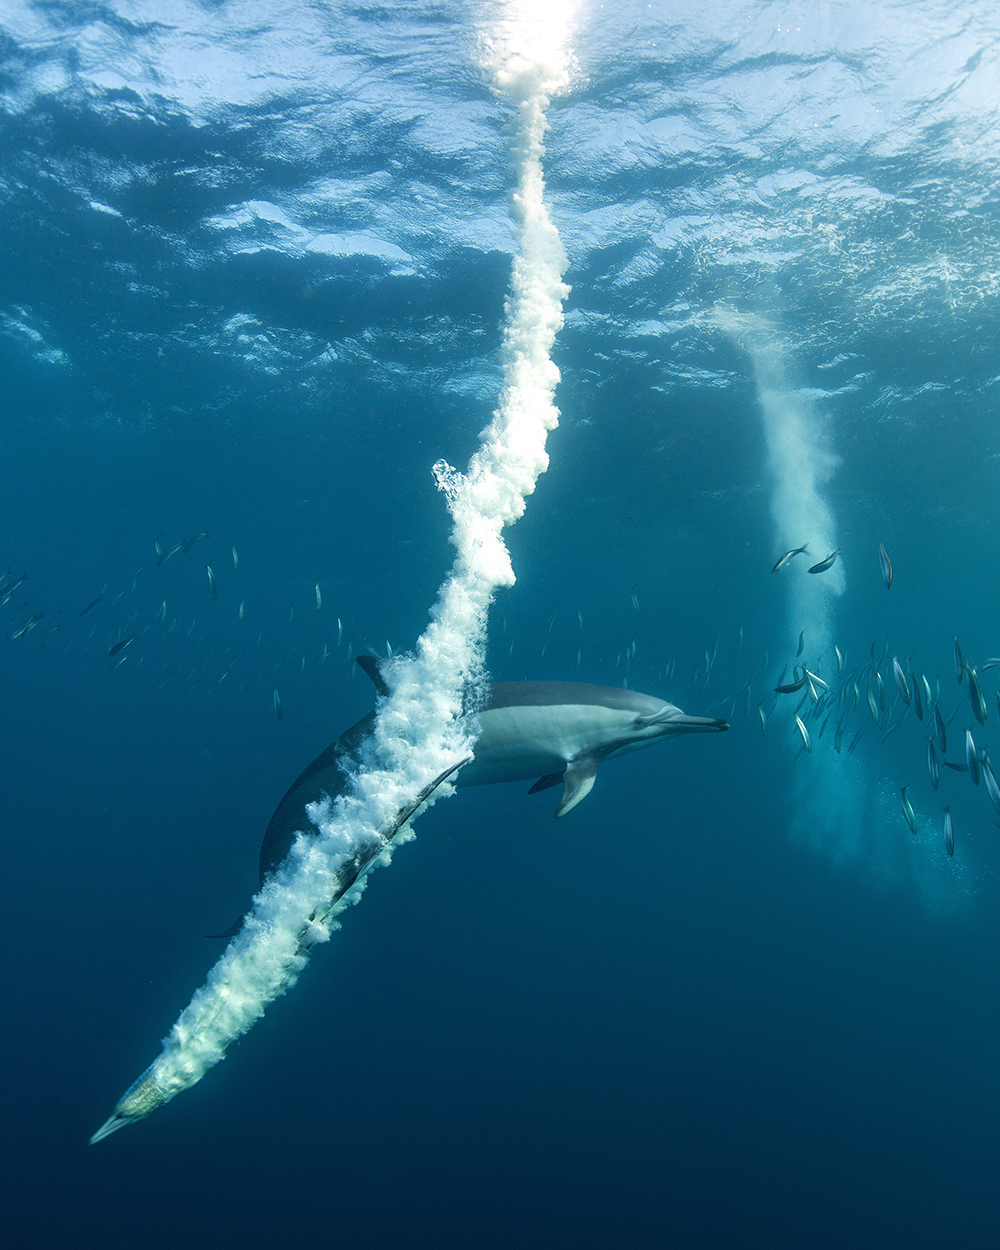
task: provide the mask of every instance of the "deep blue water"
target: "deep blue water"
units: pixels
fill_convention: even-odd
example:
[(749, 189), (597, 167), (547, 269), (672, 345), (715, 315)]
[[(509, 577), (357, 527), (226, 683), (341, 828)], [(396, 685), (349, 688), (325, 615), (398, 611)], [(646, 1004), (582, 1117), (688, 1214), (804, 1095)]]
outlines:
[[(471, 4), (267, 4), (9, 4), (3, 19), (0, 232), (0, 569), (28, 575), (3, 607), (5, 1019), (5, 1237), (12, 1245), (446, 1247), (993, 1246), (997, 1221), (1000, 843), (986, 787), (949, 770), (930, 788), (923, 723), (894, 696), (891, 656), (939, 690), (952, 761), (962, 761), (965, 729), (997, 757), (997, 603), (997, 20), (987, 4), (745, 4), (581, 6), (570, 39), (578, 67), (572, 88), (552, 102), (545, 168), (551, 212), (569, 254), (567, 320), (556, 346), (561, 424), (549, 439), (551, 464), (508, 539), (518, 580), (492, 610), (489, 661), (496, 677), (627, 683), (733, 721), (722, 738), (691, 737), (602, 766), (593, 794), (557, 824), (552, 791), (527, 798), (521, 785), (464, 791), (433, 809), (295, 986), (204, 1081), (146, 1121), (92, 1148), (85, 1144), (203, 980), (221, 946), (206, 939), (248, 904), (263, 827), (294, 775), (372, 703), (350, 653), (412, 647), (451, 561), (448, 514), (429, 470), (438, 457), (464, 466), (497, 401), (510, 262), (508, 104), (491, 92), (476, 55), (499, 10)], [(780, 509), (776, 444), (800, 414), (812, 440), (783, 487), (793, 498), (816, 467), (845, 589), (802, 612), (803, 556), (772, 577), (776, 556), (805, 540)], [(822, 740), (801, 755), (789, 705), (771, 693), (804, 628), (806, 658), (837, 689), (853, 674)], [(981, 679), (989, 717), (980, 727), (952, 663), (955, 635)], [(871, 644), (886, 689), (877, 725), (866, 704)], [(918, 816), (913, 838), (898, 803), (906, 784)], [(941, 833), (945, 803), (956, 821), (953, 859)], [(877, 558), (884, 541), (895, 569), (887, 592)], [(157, 566), (157, 551), (208, 534)]]

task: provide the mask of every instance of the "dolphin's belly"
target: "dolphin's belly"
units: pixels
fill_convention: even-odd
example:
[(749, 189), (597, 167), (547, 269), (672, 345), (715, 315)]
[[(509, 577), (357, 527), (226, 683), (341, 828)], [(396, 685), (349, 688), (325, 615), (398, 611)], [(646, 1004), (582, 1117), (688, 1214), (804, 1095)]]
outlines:
[(487, 710), (480, 714), (481, 732), (474, 748), (475, 758), (459, 773), (457, 785), (466, 786), (526, 780), (564, 771), (568, 762), (579, 755), (599, 748), (615, 738), (624, 725), (625, 718), (614, 709), (582, 705), (541, 705), (511, 706)]

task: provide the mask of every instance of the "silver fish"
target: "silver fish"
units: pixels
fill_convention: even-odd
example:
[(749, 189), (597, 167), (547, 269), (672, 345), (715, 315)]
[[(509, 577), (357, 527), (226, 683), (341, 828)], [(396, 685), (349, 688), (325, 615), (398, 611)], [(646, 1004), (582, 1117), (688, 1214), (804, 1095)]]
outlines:
[(974, 740), (972, 735), (971, 730), (966, 730), (966, 761), (973, 783), (978, 786), (980, 779), (979, 761)]
[(862, 724), (862, 726), (855, 735), (848, 747), (848, 753), (852, 754), (866, 730), (866, 726)]
[(743, 625), (739, 624), (738, 637), (736, 648), (734, 652), (734, 659), (739, 654), (743, 641)]
[(968, 675), (969, 698), (975, 717), (980, 725), (985, 725), (987, 718), (987, 709), (985, 699), (974, 667), (966, 664), (965, 668)]
[(933, 739), (928, 739), (928, 769), (932, 786), (936, 791), (939, 787), (939, 777), (940, 779), (939, 765), (934, 745)]
[(766, 736), (766, 730), (767, 718), (764, 712), (762, 703), (757, 704), (757, 711), (761, 726), (762, 737)]
[(912, 806), (907, 797), (908, 786), (901, 787), (901, 803), (904, 816), (912, 834), (917, 835), (917, 830), (915, 815)]
[(277, 686), (274, 684), (272, 691), (273, 706), (276, 717), (279, 722), (282, 720), (282, 706), (279, 692)]
[(315, 586), (316, 606), (319, 611), (322, 606), (322, 597), (319, 583), (317, 582)]
[(801, 631), (799, 637), (796, 658), (800, 657), (803, 651), (804, 647), (804, 631)]
[(936, 734), (942, 755), (947, 753), (947, 736), (945, 723), (940, 711), (939, 705), (935, 702), (934, 709)]
[(807, 571), (811, 574), (820, 574), (829, 570), (835, 562), (842, 549), (838, 548), (822, 561), (810, 567)]
[(115, 643), (107, 652), (108, 656), (111, 657), (119, 653), (134, 640), (134, 635), (130, 635)]
[(933, 702), (930, 686), (924, 674), (922, 674), (920, 679), (924, 694), (924, 699), (925, 707), (930, 708)]
[(950, 812), (950, 807), (945, 807), (944, 832), (946, 853), (951, 857), (954, 855), (954, 835), (952, 818)]
[(984, 672), (992, 668), (1000, 666), (1000, 657), (991, 657), (984, 661), (981, 667)]
[(965, 668), (965, 663), (957, 635), (954, 640), (954, 657), (956, 676), (960, 685), (963, 680)]
[(845, 663), (844, 658), (837, 645), (835, 645), (835, 654), (837, 662), (838, 676), (841, 676)]
[(892, 660), (894, 679), (900, 695), (908, 707), (911, 705), (911, 698), (908, 679), (897, 659), (894, 655)]
[(913, 696), (914, 706), (918, 720), (923, 721), (924, 715), (919, 683), (915, 675), (912, 676), (913, 686)]
[(234, 572), (238, 567), (238, 553), (234, 543), (231, 546), (233, 565)]
[(210, 564), (206, 564), (205, 568), (207, 573), (210, 589), (211, 597), (213, 601), (217, 599), (217, 585), (214, 572)]
[(870, 682), (867, 691), (867, 698), (869, 709), (873, 720), (877, 725), (879, 722), (879, 710), (872, 693)]
[(805, 685), (808, 678), (804, 675), (801, 679), (785, 684), (780, 684), (774, 688), (776, 693), (781, 694), (789, 694), (797, 692)]
[(161, 566), (164, 562), (168, 560), (183, 549), (184, 543), (178, 543), (167, 552), (163, 552), (158, 549), (157, 567)]
[(880, 563), (883, 576), (887, 589), (891, 588), (893, 577), (891, 562), (886, 551), (884, 543), (880, 543), (879, 552)]
[(796, 725), (802, 737), (805, 750), (810, 754), (812, 750), (809, 733), (805, 725), (800, 716), (796, 714), (795, 719)]
[(1000, 788), (998, 785), (987, 755), (984, 756), (981, 762), (981, 767), (983, 778), (986, 784), (987, 791), (997, 813), (1000, 814)]
[(772, 569), (772, 575), (776, 573), (792, 558), (796, 555), (806, 553), (808, 549), (808, 544), (801, 547), (789, 550), (782, 555), (775, 564)]

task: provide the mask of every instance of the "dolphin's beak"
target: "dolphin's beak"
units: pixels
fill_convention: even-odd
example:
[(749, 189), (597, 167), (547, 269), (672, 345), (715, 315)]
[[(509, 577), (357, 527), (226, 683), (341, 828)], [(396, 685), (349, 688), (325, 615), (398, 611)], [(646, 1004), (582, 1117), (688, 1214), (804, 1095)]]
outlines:
[(729, 722), (718, 718), (691, 716), (683, 714), (670, 720), (670, 729), (672, 733), (724, 732), (730, 728)]

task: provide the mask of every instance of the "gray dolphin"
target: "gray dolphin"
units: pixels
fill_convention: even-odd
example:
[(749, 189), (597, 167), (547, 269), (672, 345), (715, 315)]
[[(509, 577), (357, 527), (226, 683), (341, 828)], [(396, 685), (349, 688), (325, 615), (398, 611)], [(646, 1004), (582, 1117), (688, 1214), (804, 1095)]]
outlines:
[[(576, 683), (522, 682), (490, 684), (483, 709), (478, 713), (480, 728), (473, 759), (460, 770), (456, 783), (459, 787), (536, 779), (529, 794), (562, 784), (562, 794), (554, 816), (563, 817), (591, 791), (600, 762), (684, 733), (725, 731), (730, 727), (725, 720), (685, 715), (679, 708), (656, 697), (625, 689)], [(335, 799), (346, 787), (345, 767), (360, 760), (361, 749), (372, 733), (376, 713), (374, 709), (318, 755), (291, 785), (272, 816), (263, 839), (259, 860), (260, 883), (284, 861), (299, 831), (311, 832), (304, 807), (327, 796)], [(390, 693), (374, 656), (361, 656), (356, 659), (382, 696)], [(240, 929), (242, 919), (222, 935), (231, 936)]]

